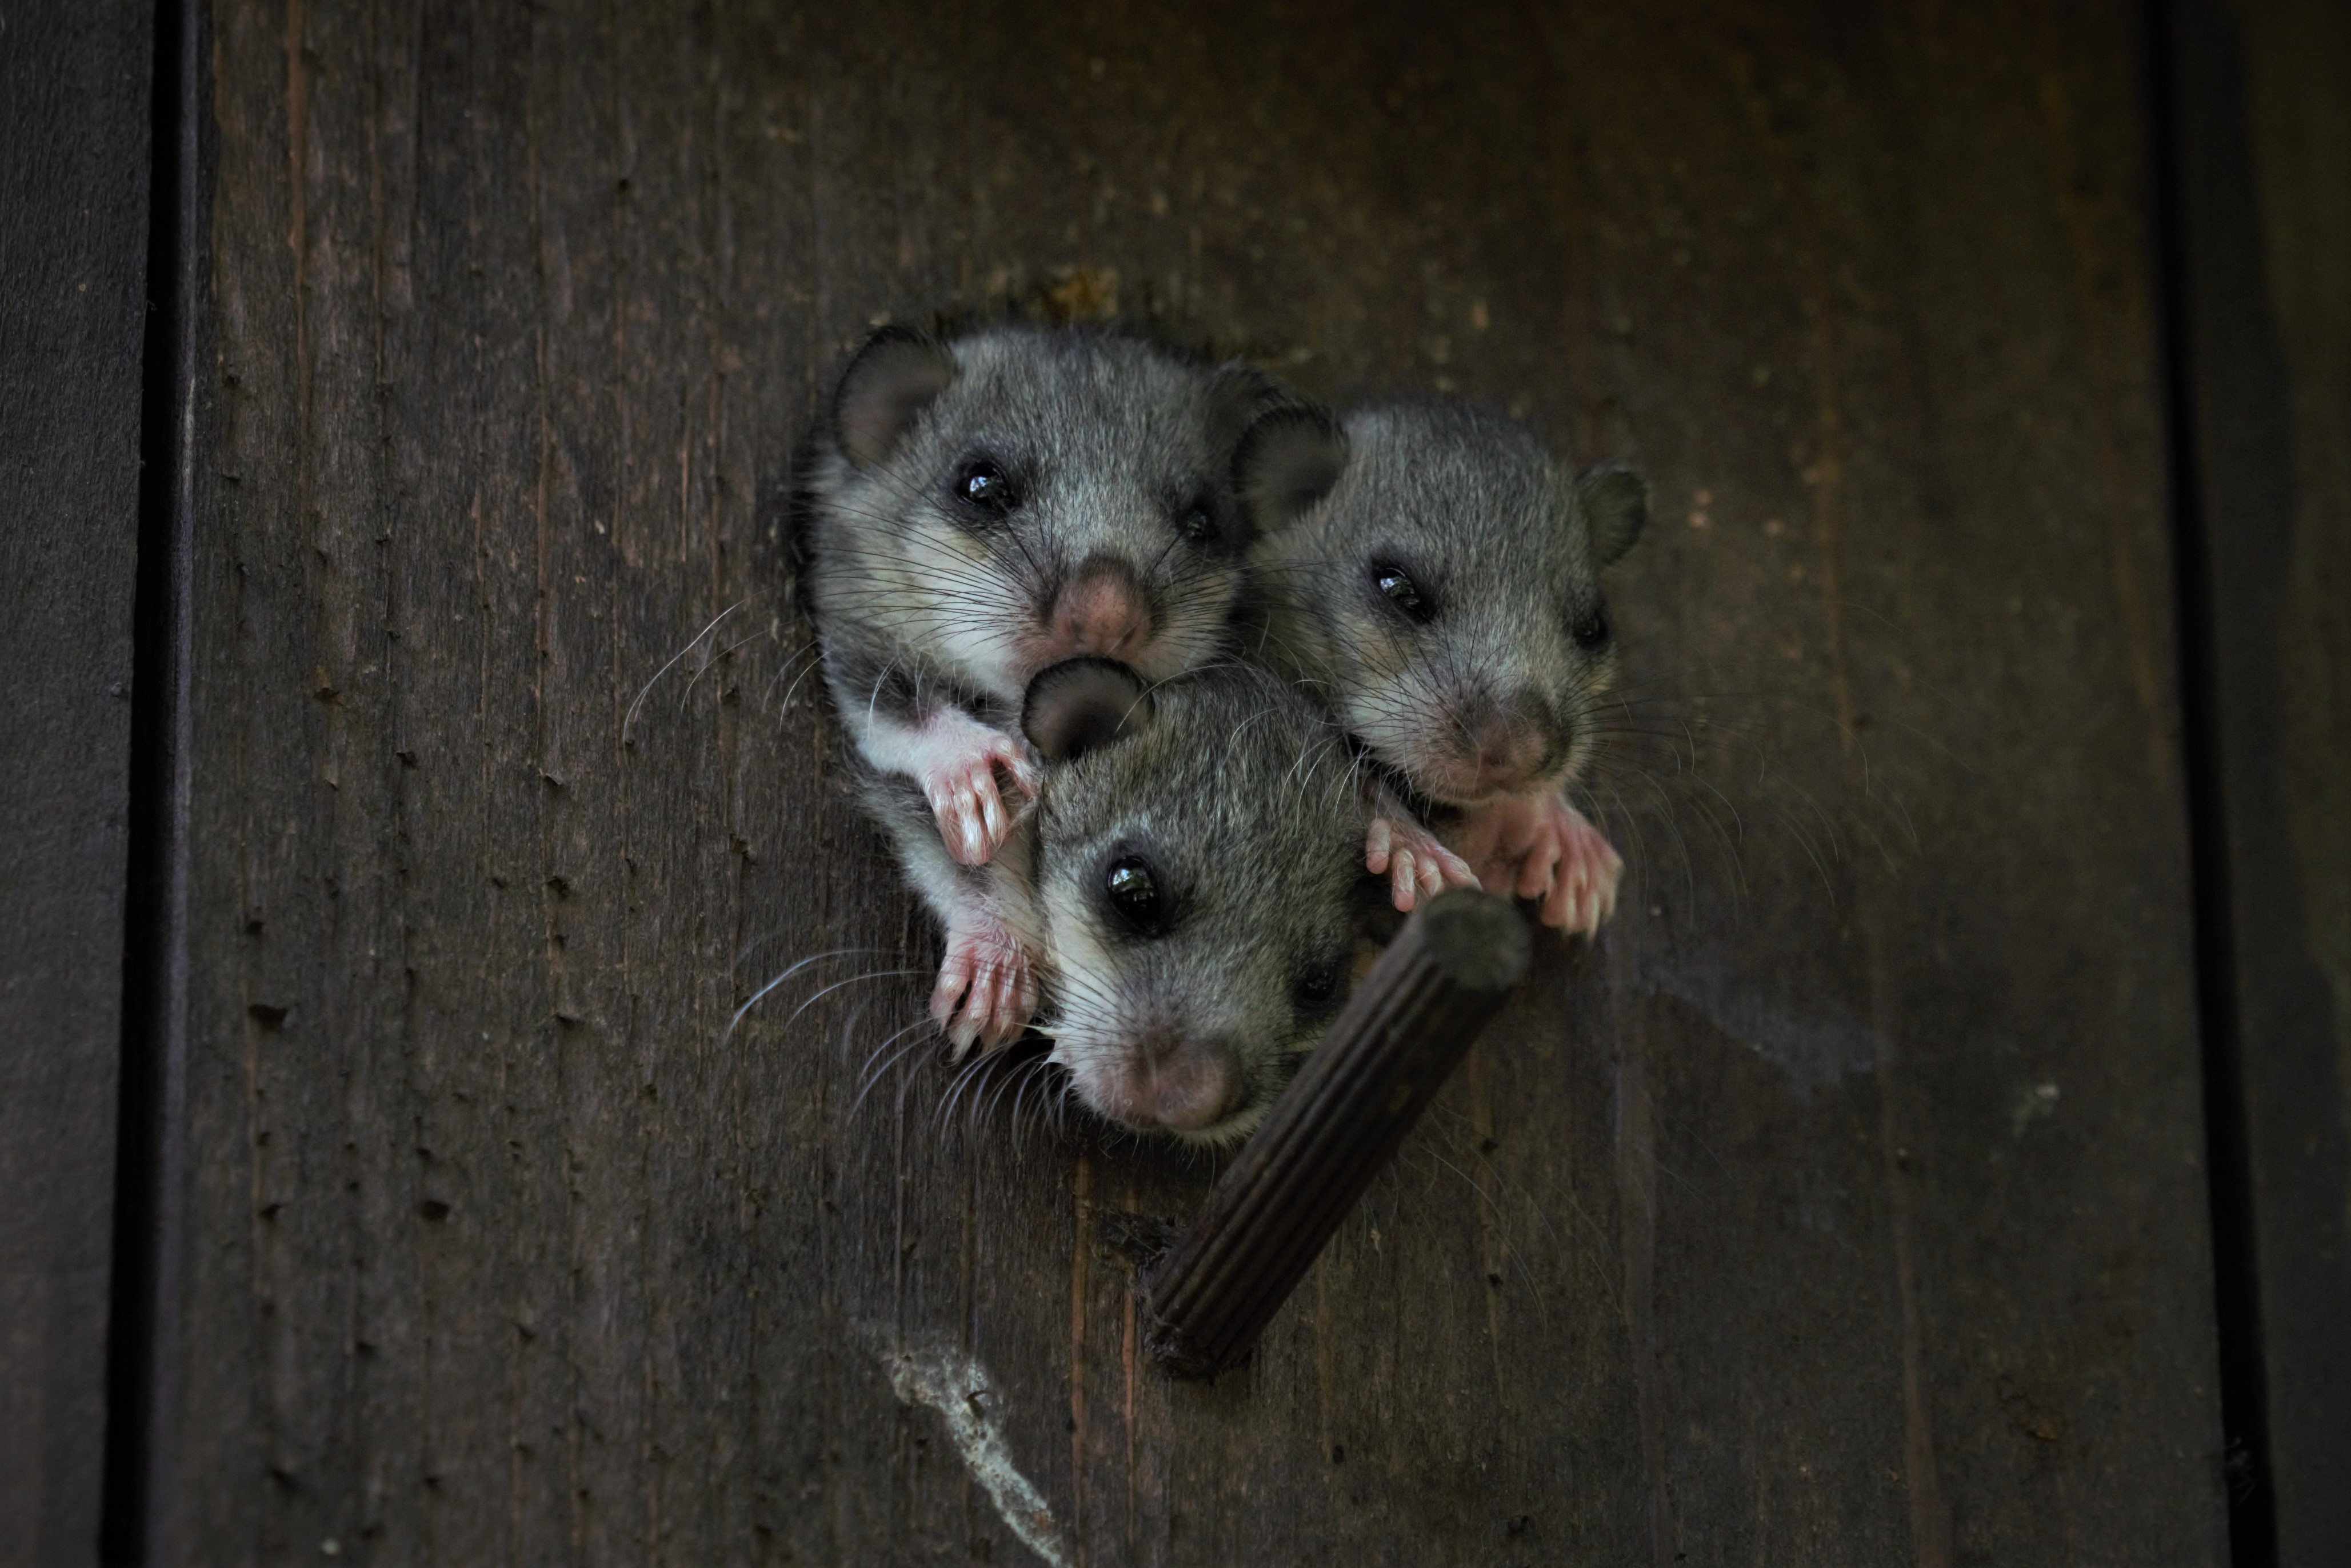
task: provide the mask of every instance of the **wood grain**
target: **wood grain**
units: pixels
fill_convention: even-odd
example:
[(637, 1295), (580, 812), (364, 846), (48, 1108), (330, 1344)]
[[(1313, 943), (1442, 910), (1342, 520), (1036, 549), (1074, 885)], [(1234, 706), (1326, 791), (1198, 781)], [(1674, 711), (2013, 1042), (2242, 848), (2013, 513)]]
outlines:
[[(1394, 7), (498, 7), (220, 0), (214, 16), (214, 329), (196, 591), (188, 1303), (174, 1543), (185, 1560), (565, 1561), (1020, 1561), (1024, 1548), (973, 1462), (1026, 1476), (1066, 1562), (2218, 1562), (2225, 1552), (2136, 8), (1701, 4), (1569, 15)], [(1207, 1174), (1123, 1144), (1049, 1139), (1004, 1078), (975, 1123), (952, 1111), (914, 1023), (932, 941), (846, 796), (783, 595), (776, 498), (819, 390), (871, 320), (1036, 290), (1249, 350), (1321, 394), (1454, 390), (1513, 410), (1576, 456), (1634, 459), (1656, 480), (1661, 515), (1613, 587), (1633, 701), (1596, 801), (1635, 870), (1597, 964), (1537, 972), (1266, 1337), (1246, 1375), (1197, 1389), (1149, 1377), (1123, 1264), (1092, 1251), (1097, 1210), (1188, 1213)]]
[(8, 739), (0, 747), (0, 1564), (59, 1564), (95, 1560), (99, 1502), (122, 974), (147, 223), (151, 6), (132, 0), (9, 10), (0, 29), (0, 671)]
[(2213, 920), (2207, 1015), (2235, 1079), (2212, 1098), (2241, 1143), (2243, 1190), (2228, 1208), (2244, 1290), (2241, 1380), (2260, 1385), (2258, 1404), (2242, 1413), (2242, 1503), (2283, 1563), (2351, 1560), (2351, 1347), (2341, 1330), (2351, 1292), (2351, 13), (2309, 0), (2181, 1), (2168, 8), (2174, 93), (2186, 467), (2199, 558), (2190, 590), (2210, 630), (2195, 652), (2206, 683), (2207, 915)]
[(1212, 1377), (1239, 1364), (1423, 1116), (1480, 1032), (1523, 978), (1532, 956), (1530, 930), (1510, 900), (1473, 889), (1457, 889), (1424, 903), (1403, 924), (1258, 1128), (1225, 1166), (1193, 1220), (1161, 1256), (1140, 1262), (1136, 1281), (1144, 1347), (1164, 1370), (1183, 1377)]

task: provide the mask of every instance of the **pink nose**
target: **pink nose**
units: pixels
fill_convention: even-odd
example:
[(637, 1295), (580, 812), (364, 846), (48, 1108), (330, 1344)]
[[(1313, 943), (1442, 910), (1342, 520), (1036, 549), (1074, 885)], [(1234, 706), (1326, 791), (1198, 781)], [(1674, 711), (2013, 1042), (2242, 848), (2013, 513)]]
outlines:
[(1512, 704), (1464, 722), (1461, 758), (1481, 777), (1503, 784), (1514, 784), (1531, 778), (1542, 763), (1549, 749), (1542, 725), (1520, 706)]
[(1200, 1132), (1227, 1119), (1237, 1110), (1243, 1082), (1229, 1053), (1213, 1045), (1195, 1043), (1178, 1047), (1153, 1060), (1141, 1054), (1109, 1075), (1101, 1109), (1113, 1118), (1141, 1128), (1161, 1127), (1178, 1132)]
[(1097, 559), (1086, 563), (1061, 589), (1053, 604), (1050, 624), (1056, 642), (1065, 654), (1092, 653), (1117, 659), (1134, 654), (1149, 642), (1153, 630), (1152, 616), (1132, 571), (1123, 562)]

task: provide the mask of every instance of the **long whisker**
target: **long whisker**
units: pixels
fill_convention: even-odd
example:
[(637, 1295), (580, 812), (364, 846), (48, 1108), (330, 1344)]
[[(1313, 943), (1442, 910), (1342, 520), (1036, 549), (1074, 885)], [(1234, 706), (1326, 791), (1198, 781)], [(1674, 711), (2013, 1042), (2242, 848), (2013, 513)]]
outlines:
[(621, 743), (625, 747), (630, 744), (629, 731), (636, 713), (653, 685), (729, 616), (750, 601), (745, 599), (730, 605), (709, 622), (687, 643), (661, 666), (640, 691), (626, 711), (621, 729)]

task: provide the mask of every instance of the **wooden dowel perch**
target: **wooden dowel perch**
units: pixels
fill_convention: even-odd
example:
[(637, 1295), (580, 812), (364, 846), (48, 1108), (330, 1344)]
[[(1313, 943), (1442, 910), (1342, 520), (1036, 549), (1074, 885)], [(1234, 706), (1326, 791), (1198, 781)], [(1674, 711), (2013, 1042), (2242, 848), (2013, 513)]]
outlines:
[(1147, 1347), (1165, 1367), (1180, 1376), (1209, 1376), (1242, 1359), (1526, 970), (1531, 947), (1527, 924), (1507, 900), (1472, 890), (1447, 892), (1416, 911), (1211, 1192), (1193, 1225), (1140, 1279)]

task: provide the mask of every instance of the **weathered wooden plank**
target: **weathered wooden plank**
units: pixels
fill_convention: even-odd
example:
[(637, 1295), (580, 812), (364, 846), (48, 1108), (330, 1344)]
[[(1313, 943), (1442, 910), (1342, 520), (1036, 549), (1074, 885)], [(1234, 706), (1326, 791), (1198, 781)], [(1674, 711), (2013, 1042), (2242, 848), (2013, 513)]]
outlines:
[(0, 1563), (63, 1563), (94, 1560), (99, 1521), (121, 1003), (134, 576), (137, 568), (141, 366), (146, 272), (151, 7), (138, 0), (10, 12), (0, 40), (0, 672), (5, 672), (8, 738), (0, 769)]
[(2351, 1558), (2351, 1350), (2341, 1331), (2351, 1299), (2351, 14), (2324, 4), (2251, 0), (2241, 5), (2183, 3), (2169, 9), (2189, 498), (2201, 547), (2191, 590), (2209, 622), (2204, 646), (2212, 914), (2220, 927), (2205, 969), (2233, 1084), (2215, 1110), (2238, 1121), (2249, 1187), (2230, 1217), (2252, 1222), (2237, 1267), (2250, 1266), (2243, 1378), (2260, 1396), (2247, 1411), (2243, 1510), (2256, 1536), (2272, 1531), (2280, 1563)]
[(1433, 1103), (1488, 1020), (1514, 995), (1531, 961), (1531, 932), (1510, 900), (1476, 890), (1457, 888), (1428, 901), (1412, 914), (1361, 981), (1298, 1074), (1273, 1102), (1261, 1125), (1226, 1165), (1188, 1228), (1153, 1233), (1165, 1243), (1134, 1248), (1145, 1347), (1156, 1362), (1180, 1377), (1212, 1376), (1239, 1364)]
[[(197, 625), (192, 1234), (176, 1545), (191, 1561), (369, 1552), (393, 1561), (1019, 1560), (1029, 1539), (1071, 1561), (2218, 1561), (2223, 1548), (2160, 450), (2132, 9), (1929, 11), (1690, 4), (1670, 14), (1531, 18), (1326, 10), (476, 9), (385, 0), (361, 12), (225, 0), (216, 17), (215, 388)], [(967, 1129), (914, 1033), (928, 940), (842, 790), (783, 594), (774, 498), (824, 379), (867, 321), (1043, 287), (1257, 350), (1319, 392), (1455, 389), (1514, 409), (1577, 454), (1638, 459), (1665, 505), (1616, 591), (1639, 696), (1600, 795), (1639, 872), (1598, 965), (1540, 969), (1238, 1377), (1171, 1387), (1143, 1364), (1124, 1269), (1092, 1241), (1103, 1209), (1184, 1213), (1203, 1173), (1123, 1145), (1015, 1137), (1002, 1105)], [(992, 1430), (1051, 1519), (975, 1476), (959, 1448)]]

